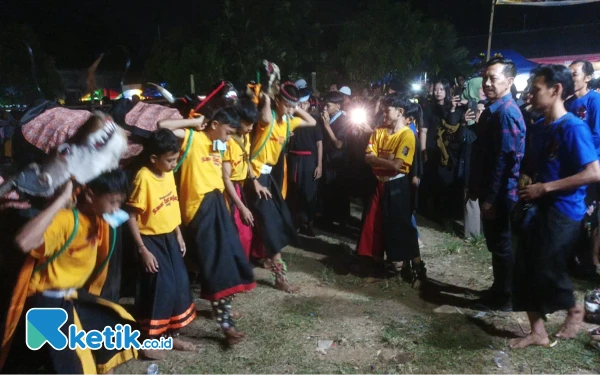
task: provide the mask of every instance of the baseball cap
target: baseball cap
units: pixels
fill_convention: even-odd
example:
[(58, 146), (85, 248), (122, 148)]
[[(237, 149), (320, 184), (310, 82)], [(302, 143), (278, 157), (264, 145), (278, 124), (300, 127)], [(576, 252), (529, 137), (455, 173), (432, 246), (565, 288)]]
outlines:
[(302, 89), (307, 87), (307, 83), (306, 80), (302, 79), (297, 80), (295, 83), (298, 89)]
[(347, 86), (343, 86), (343, 87), (339, 89), (339, 92), (345, 95), (349, 96), (353, 95), (351, 93), (351, 89)]

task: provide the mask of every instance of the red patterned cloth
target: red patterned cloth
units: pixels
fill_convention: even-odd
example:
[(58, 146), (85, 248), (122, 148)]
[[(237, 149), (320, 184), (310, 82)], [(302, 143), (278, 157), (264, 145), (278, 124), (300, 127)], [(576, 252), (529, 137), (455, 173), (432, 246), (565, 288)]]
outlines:
[[(149, 131), (153, 131), (157, 130), (157, 123), (162, 120), (167, 119), (181, 119), (183, 118), (177, 109), (171, 108), (156, 104), (150, 104), (139, 102), (125, 115), (125, 124)], [(134, 143), (128, 140), (128, 151), (124, 154), (123, 159), (127, 159), (141, 153), (143, 146), (139, 144)], [(129, 137), (130, 132), (127, 132)]]
[(78, 129), (92, 116), (91, 112), (84, 110), (74, 110), (61, 107), (57, 107), (45, 111), (23, 126), (22, 131), (24, 136), (27, 141), (36, 147), (47, 153), (61, 144), (66, 142), (69, 138), (73, 136)]

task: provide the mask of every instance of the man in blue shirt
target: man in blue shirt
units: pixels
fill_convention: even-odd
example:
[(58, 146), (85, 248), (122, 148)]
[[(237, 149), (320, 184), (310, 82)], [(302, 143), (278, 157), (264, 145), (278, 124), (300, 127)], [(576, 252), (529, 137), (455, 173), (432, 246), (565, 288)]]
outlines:
[(570, 67), (574, 83), (574, 95), (565, 102), (565, 106), (568, 111), (587, 123), (592, 133), (594, 145), (598, 155), (600, 155), (600, 94), (593, 90), (591, 90), (589, 86), (594, 74), (594, 69), (592, 64), (588, 61), (583, 60), (579, 60), (572, 63)]
[[(512, 340), (510, 344), (512, 348), (523, 348), (531, 345), (552, 346), (544, 325), (545, 316), (559, 310), (567, 310), (568, 314), (562, 327), (555, 336), (566, 339), (574, 338), (580, 330), (583, 317), (583, 307), (576, 305), (573, 287), (567, 273), (567, 260), (580, 233), (582, 220), (586, 211), (585, 199), (585, 186), (600, 181), (600, 166), (589, 127), (584, 122), (565, 110), (564, 102), (567, 97), (573, 94), (574, 86), (570, 71), (563, 65), (542, 65), (534, 71), (534, 79), (531, 89), (533, 108), (543, 113), (543, 118), (531, 126), (526, 155), (522, 165), (522, 186), (519, 192), (520, 199), (533, 204), (535, 209), (531, 218), (523, 228), (523, 235), (517, 248), (513, 288), (513, 311), (527, 311), (532, 330), (528, 336)], [(530, 176), (535, 183), (526, 185)]]
[(469, 199), (473, 201), (479, 199), (484, 233), (488, 248), (492, 254), (494, 282), (490, 290), (475, 304), (474, 308), (505, 311), (511, 311), (512, 272), (514, 263), (511, 239), (510, 214), (517, 200), (517, 188), (520, 164), (524, 153), (525, 141), (525, 123), (521, 112), (510, 91), (516, 75), (516, 65), (510, 60), (498, 56), (487, 63), (482, 82), (484, 92), (489, 101), (475, 128), (477, 139), (473, 144), (469, 185)]

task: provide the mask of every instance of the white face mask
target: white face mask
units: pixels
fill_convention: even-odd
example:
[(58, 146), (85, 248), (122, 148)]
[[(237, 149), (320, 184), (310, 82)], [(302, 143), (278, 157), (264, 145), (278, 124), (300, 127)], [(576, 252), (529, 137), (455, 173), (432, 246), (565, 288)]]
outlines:
[(129, 220), (129, 214), (125, 211), (121, 209), (119, 209), (119, 210), (112, 214), (108, 214), (108, 213), (103, 214), (103, 218), (111, 227), (116, 228), (120, 226)]
[(213, 151), (226, 151), (227, 149), (227, 143), (223, 142), (219, 140), (215, 140), (213, 143)]

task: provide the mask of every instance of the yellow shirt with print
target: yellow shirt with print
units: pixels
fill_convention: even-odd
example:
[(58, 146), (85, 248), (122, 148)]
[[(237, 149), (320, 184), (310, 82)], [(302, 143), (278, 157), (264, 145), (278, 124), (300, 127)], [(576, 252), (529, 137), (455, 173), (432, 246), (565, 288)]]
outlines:
[[(249, 138), (249, 134), (244, 134), (241, 138), (237, 140), (233, 137), (228, 141), (226, 150), (223, 156), (223, 161), (231, 163), (231, 174), (230, 179), (233, 181), (242, 181), (246, 179), (248, 174), (248, 164), (246, 159), (250, 154), (250, 150), (251, 146)], [(241, 148), (243, 144), (245, 149)]]
[(414, 159), (414, 155), (416, 144), (416, 139), (412, 131), (408, 126), (393, 134), (389, 134), (387, 128), (377, 128), (370, 138), (366, 151), (367, 154), (373, 154), (378, 157), (389, 160), (399, 159), (403, 160), (402, 168), (398, 171), (380, 168), (373, 168), (373, 172), (380, 181), (387, 181), (391, 177), (395, 176), (400, 173), (407, 174), (410, 172)]
[[(29, 283), (28, 296), (48, 290), (57, 290), (84, 287), (86, 283), (95, 270), (97, 263), (98, 248), (103, 241), (109, 241), (109, 228), (107, 223), (99, 217), (90, 218), (79, 212), (78, 216), (79, 224), (77, 233), (68, 248), (41, 270), (33, 273)], [(44, 234), (44, 243), (39, 247), (31, 251), (30, 255), (38, 260), (38, 265), (43, 263), (62, 248), (73, 232), (75, 224), (72, 210), (63, 209), (57, 214)]]
[(171, 233), (181, 224), (181, 214), (176, 186), (173, 172), (166, 173), (161, 177), (156, 176), (148, 167), (142, 167), (136, 176), (133, 183), (132, 192), (126, 204), (136, 210), (138, 227), (141, 234), (146, 235), (157, 235)]
[(215, 190), (224, 191), (224, 184), (222, 172), (222, 158), (220, 152), (213, 150), (213, 143), (203, 131), (194, 131), (189, 129), (185, 129), (185, 137), (181, 147), (182, 153), (186, 148), (193, 131), (193, 139), (188, 153), (180, 168), (180, 178), (179, 197), (183, 223), (187, 226), (193, 219), (201, 205), (204, 195)]
[[(252, 147), (251, 160), (252, 169), (256, 177), (260, 177), (263, 165), (275, 166), (277, 163), (287, 138), (288, 125), (286, 115), (281, 121), (274, 120), (273, 128), (270, 132), (270, 124), (259, 121)], [(296, 129), (303, 120), (299, 117), (289, 118), (289, 131), (291, 132)], [(261, 151), (260, 149), (265, 144)]]

